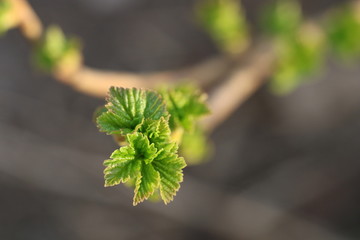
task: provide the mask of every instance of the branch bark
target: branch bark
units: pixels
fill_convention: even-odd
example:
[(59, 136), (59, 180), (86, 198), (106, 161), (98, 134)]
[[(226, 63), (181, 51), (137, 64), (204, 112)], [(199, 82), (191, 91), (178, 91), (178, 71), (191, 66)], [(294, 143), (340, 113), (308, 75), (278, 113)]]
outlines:
[(42, 35), (43, 29), (41, 22), (37, 15), (26, 0), (10, 0), (12, 5), (13, 5), (14, 13), (15, 16), (18, 20), (18, 25), (24, 36), (26, 38), (32, 42), (35, 42), (40, 39), (41, 35)]
[(275, 60), (275, 55), (273, 49), (268, 45), (263, 44), (258, 47), (248, 57), (248, 62), (235, 68), (221, 85), (217, 87), (209, 94), (210, 96), (208, 103), (213, 114), (204, 119), (201, 125), (208, 131), (210, 132), (225, 120), (260, 87), (265, 83), (272, 71)]
[[(248, 54), (249, 61), (243, 66), (241, 61), (244, 56), (221, 56), (214, 58), (184, 69), (143, 74), (99, 70), (87, 67), (81, 64), (78, 68), (70, 73), (63, 74), (55, 71), (52, 75), (59, 81), (70, 86), (78, 91), (91, 96), (98, 97), (105, 97), (110, 87), (115, 86), (143, 88), (155, 88), (160, 85), (169, 84), (169, 85), (194, 80), (203, 88), (208, 88), (214, 83), (221, 80), (223, 83), (210, 93), (209, 103), (213, 114), (205, 119), (204, 124), (205, 130), (211, 131), (224, 120), (253, 93), (264, 83), (264, 79), (269, 73), (274, 57), (272, 52), (261, 47)], [(30, 42), (35, 43), (39, 41), (43, 33), (42, 23), (26, 0), (11, 0), (15, 11), (15, 15), (18, 19), (18, 26), (21, 30), (23, 34)]]
[(159, 86), (166, 84), (173, 85), (182, 82), (189, 82), (196, 79), (197, 84), (204, 88), (209, 86), (218, 80), (227, 73), (233, 64), (234, 60), (226, 56), (222, 56), (210, 59), (193, 66), (186, 68), (177, 70), (148, 73), (133, 73), (117, 71), (109, 71), (90, 68), (82, 65), (77, 71), (70, 75), (65, 75), (65, 77), (61, 77), (61, 74), (57, 75), (57, 79), (62, 82), (81, 92), (91, 96), (103, 98), (107, 95), (108, 89), (112, 86), (143, 88), (153, 89)]

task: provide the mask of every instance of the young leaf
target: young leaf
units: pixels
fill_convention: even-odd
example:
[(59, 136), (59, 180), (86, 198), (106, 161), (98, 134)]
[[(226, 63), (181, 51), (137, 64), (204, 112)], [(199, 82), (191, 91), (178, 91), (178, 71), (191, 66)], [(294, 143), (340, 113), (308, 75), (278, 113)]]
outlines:
[(223, 50), (229, 53), (238, 53), (244, 50), (248, 43), (248, 32), (246, 20), (240, 5), (238, 1), (232, 0), (203, 0), (199, 6), (198, 5), (197, 14), (200, 22), (219, 46)]
[(313, 27), (313, 25), (304, 25), (294, 36), (286, 38), (277, 39), (276, 51), (278, 56), (276, 68), (271, 83), (271, 90), (276, 94), (285, 94), (290, 92), (296, 88), (299, 84), (303, 83), (306, 78), (318, 72), (321, 68), (324, 62), (325, 48), (323, 33), (317, 28)]
[(107, 98), (108, 104), (106, 105), (107, 111), (101, 114), (97, 119), (97, 123), (100, 130), (109, 134), (127, 134), (132, 132), (139, 128), (144, 120), (145, 119), (159, 120), (163, 116), (167, 116), (166, 106), (160, 97), (154, 91), (146, 91), (138, 89), (129, 89), (112, 87), (110, 89), (108, 99)]
[(181, 144), (180, 146), (180, 150), (179, 150), (181, 154), (186, 160), (186, 162), (190, 165), (194, 165), (198, 164), (203, 163), (208, 156), (211, 155), (211, 149), (210, 144), (204, 131), (198, 126), (196, 126), (195, 130), (192, 132), (184, 132), (182, 138)]
[(269, 34), (275, 36), (287, 36), (291, 35), (295, 33), (299, 27), (301, 22), (302, 16), (301, 8), (297, 0), (276, 0), (274, 3), (266, 7), (262, 13), (261, 18), (261, 23), (264, 30)]
[(177, 156), (177, 154), (170, 152), (163, 151), (153, 160), (152, 164), (154, 168), (160, 175), (160, 194), (165, 204), (171, 202), (176, 194), (180, 187), (180, 184), (183, 180), (183, 175), (182, 170), (186, 165), (186, 164), (183, 158)]
[(128, 181), (130, 178), (139, 177), (140, 171), (142, 167), (142, 163), (149, 164), (157, 155), (157, 150), (154, 145), (149, 143), (148, 139), (140, 133), (135, 133), (127, 136), (127, 141), (129, 142), (129, 146), (126, 146), (114, 151), (110, 158), (112, 158), (104, 162), (106, 169), (104, 170), (105, 176), (105, 186), (111, 186), (119, 184), (119, 183)]
[(358, 2), (356, 6), (346, 5), (329, 13), (327, 20), (327, 35), (329, 44), (334, 52), (338, 55), (344, 59), (352, 59), (360, 55), (360, 20), (359, 13), (360, 5)]
[(160, 180), (160, 176), (159, 172), (156, 171), (152, 165), (153, 164), (148, 164), (142, 163), (141, 171), (140, 176), (138, 176), (136, 180), (135, 189), (134, 193), (135, 193), (133, 201), (133, 205), (137, 205), (138, 203), (142, 202), (150, 197), (158, 187)]
[(149, 198), (155, 199), (159, 195), (166, 204), (171, 201), (180, 187), (180, 183), (183, 179), (182, 170), (186, 165), (184, 159), (178, 157), (177, 152), (178, 148), (177, 144), (171, 141), (171, 133), (169, 125), (169, 116), (161, 97), (154, 92), (135, 89), (116, 88), (112, 87), (109, 93), (108, 102), (106, 109), (102, 109), (97, 116), (97, 121), (99, 129), (115, 136), (121, 134), (128, 145), (122, 147), (114, 152), (109, 159), (104, 162), (106, 169), (104, 170), (105, 178), (105, 186), (113, 186), (122, 183), (126, 183), (134, 188), (134, 193), (133, 204), (135, 205)]
[(139, 131), (144, 133), (144, 134), (148, 136), (150, 142), (155, 144), (156, 148), (161, 149), (168, 152), (176, 152), (177, 150), (177, 146), (175, 142), (171, 142), (171, 131), (168, 122), (168, 120), (163, 117), (159, 120), (146, 119), (142, 125), (140, 130)]
[(126, 146), (114, 151), (109, 160), (103, 161), (106, 168), (104, 171), (105, 176), (105, 186), (112, 186), (117, 185), (121, 183), (126, 183), (130, 179), (136, 178), (140, 169), (141, 163), (140, 161), (136, 160), (135, 155), (135, 151), (132, 147)]
[(177, 128), (177, 127), (181, 127), (188, 131), (192, 131), (194, 127), (196, 120), (202, 116), (207, 114), (210, 112), (205, 101), (207, 96), (199, 91), (198, 89), (193, 86), (189, 85), (185, 85), (170, 89), (162, 89), (160, 92), (164, 99), (167, 103), (167, 107), (169, 112), (171, 116), (169, 121), (170, 123), (170, 128), (173, 130)]
[(80, 45), (78, 40), (74, 38), (67, 38), (59, 27), (55, 26), (50, 26), (46, 31), (44, 38), (40, 42), (35, 50), (34, 59), (36, 64), (43, 70), (49, 72), (56, 72), (60, 77), (73, 72), (81, 65), (82, 57), (80, 53)]
[(113, 153), (110, 160), (105, 161), (104, 164), (106, 167), (105, 172), (105, 186), (113, 186), (129, 180), (135, 180), (134, 200), (132, 204), (136, 205), (153, 195), (155, 190), (159, 187), (161, 196), (165, 203), (167, 203), (171, 201), (179, 188), (182, 180), (182, 170), (186, 165), (183, 159), (178, 157), (176, 153), (176, 149), (172, 147), (172, 152), (156, 148), (154, 143), (150, 143), (149, 138), (141, 133), (127, 134), (128, 146), (123, 147)]
[(0, 35), (4, 33), (8, 30), (16, 25), (18, 21), (17, 20), (18, 17), (14, 13), (11, 1), (7, 0), (0, 0)]
[(134, 205), (142, 201), (152, 195), (159, 183), (160, 178), (158, 173), (153, 168), (150, 164), (158, 154), (158, 152), (153, 143), (152, 145), (145, 136), (140, 133), (128, 134), (127, 139), (130, 145), (121, 148), (113, 153), (110, 160), (105, 161), (103, 165), (107, 166), (104, 172), (105, 174), (105, 186), (113, 186), (122, 182), (126, 182), (130, 179), (136, 179), (136, 184), (134, 200)]

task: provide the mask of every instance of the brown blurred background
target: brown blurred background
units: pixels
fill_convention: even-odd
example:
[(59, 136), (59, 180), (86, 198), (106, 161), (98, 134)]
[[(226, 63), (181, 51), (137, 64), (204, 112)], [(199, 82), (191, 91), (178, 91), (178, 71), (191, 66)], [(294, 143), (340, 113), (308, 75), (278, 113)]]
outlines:
[[(0, 39), (0, 240), (87, 240), (188, 239), (303, 240), (341, 240), (360, 239), (360, 140), (360, 62), (345, 65), (334, 59), (328, 59), (327, 68), (324, 74), (286, 97), (277, 97), (262, 88), (213, 133), (211, 137), (216, 147), (214, 156), (205, 164), (186, 168), (184, 182), (174, 202), (165, 207), (162, 203), (147, 202), (135, 207), (131, 206), (132, 191), (124, 186), (104, 189), (103, 184), (102, 163), (116, 147), (111, 137), (99, 133), (92, 120), (92, 112), (105, 101), (83, 95), (34, 70), (30, 63), (30, 48), (18, 31), (14, 30)], [(33, 0), (29, 1), (45, 24), (58, 24), (66, 33), (77, 35), (83, 40), (85, 61), (89, 66), (105, 69), (140, 72), (185, 67), (218, 54), (215, 46), (205, 32), (195, 23), (193, 15), (195, 0)], [(313, 1), (302, 1), (307, 16), (316, 15), (342, 1), (329, 0)], [(247, 0), (243, 2), (251, 22), (255, 24), (260, 9), (267, 1)]]

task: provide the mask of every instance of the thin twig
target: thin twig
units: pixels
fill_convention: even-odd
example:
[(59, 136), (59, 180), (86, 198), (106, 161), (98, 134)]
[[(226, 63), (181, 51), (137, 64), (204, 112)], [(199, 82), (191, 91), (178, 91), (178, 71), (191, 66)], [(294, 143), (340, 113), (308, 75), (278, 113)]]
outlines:
[(210, 97), (208, 102), (210, 108), (213, 113), (203, 120), (202, 125), (207, 131), (211, 131), (227, 118), (260, 87), (265, 83), (273, 68), (275, 60), (275, 55), (272, 48), (269, 46), (262, 45), (255, 49), (255, 50), (249, 58), (248, 62), (243, 65), (236, 68), (231, 72), (224, 82), (210, 93)]
[(153, 89), (159, 86), (167, 84), (170, 85), (177, 84), (181, 82), (188, 82), (195, 81), (200, 86), (205, 88), (218, 80), (228, 72), (233, 63), (233, 59), (224, 56), (207, 60), (193, 66), (183, 69), (168, 71), (164, 71), (149, 73), (133, 73), (117, 71), (100, 70), (91, 68), (82, 65), (77, 71), (70, 75), (66, 75), (62, 78), (60, 74), (56, 76), (58, 80), (85, 94), (102, 98), (106, 96), (110, 87), (113, 86), (143, 88)]
[[(72, 74), (55, 72), (54, 77), (58, 80), (85, 94), (97, 97), (105, 97), (108, 91), (111, 86), (133, 87), (142, 88), (154, 88), (162, 84), (173, 84), (184, 81), (191, 81), (196, 80), (198, 84), (204, 88), (216, 81), (226, 73), (235, 59), (227, 56), (219, 56), (202, 62), (186, 68), (170, 71), (163, 71), (144, 74), (115, 71), (98, 70), (81, 65)], [(26, 0), (9, 0), (13, 3), (15, 17), (17, 17), (17, 25), (21, 30), (25, 38), (34, 43), (40, 40), (43, 30), (42, 24), (35, 12)]]
[(15, 16), (18, 18), (18, 25), (22, 32), (25, 37), (32, 42), (35, 42), (40, 39), (43, 29), (41, 22), (37, 15), (31, 7), (26, 0), (10, 0), (13, 7)]
[[(209, 104), (213, 114), (204, 120), (205, 129), (211, 131), (224, 120), (243, 102), (263, 84), (264, 78), (268, 73), (273, 57), (267, 54), (261, 49), (256, 51), (249, 56), (250, 61), (243, 67), (236, 66), (239, 62), (242, 56), (237, 58), (226, 56), (222, 56), (208, 60), (190, 67), (180, 70), (156, 72), (147, 74), (140, 74), (124, 72), (116, 72), (93, 69), (82, 65), (69, 74), (63, 74), (58, 72), (54, 72), (54, 77), (59, 81), (70, 86), (80, 92), (96, 97), (105, 97), (110, 86), (115, 86), (143, 88), (155, 88), (160, 85), (169, 84), (174, 84), (184, 81), (196, 81), (201, 87), (206, 88), (218, 80), (227, 79), (210, 94)], [(19, 26), (23, 33), (24, 37), (33, 42), (39, 41), (43, 32), (43, 28), (41, 22), (34, 11), (26, 0), (11, 0), (14, 5), (16, 14), (19, 19)]]

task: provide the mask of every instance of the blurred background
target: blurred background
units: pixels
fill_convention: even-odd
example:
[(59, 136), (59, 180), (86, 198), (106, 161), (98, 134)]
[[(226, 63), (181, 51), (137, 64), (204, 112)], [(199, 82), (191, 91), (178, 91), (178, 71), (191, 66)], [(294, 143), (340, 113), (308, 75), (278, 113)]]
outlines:
[[(0, 239), (5, 240), (86, 240), (189, 239), (310, 240), (341, 240), (360, 239), (360, 147), (360, 62), (342, 64), (333, 57), (326, 59), (326, 72), (286, 96), (275, 96), (264, 86), (210, 135), (215, 147), (214, 154), (209, 161), (203, 164), (186, 168), (184, 182), (174, 201), (167, 206), (162, 203), (145, 202), (134, 208), (131, 203), (133, 191), (122, 185), (110, 188), (103, 188), (103, 162), (116, 147), (111, 137), (99, 133), (92, 119), (93, 111), (105, 101), (81, 94), (38, 71), (30, 63), (31, 48), (17, 30), (12, 30), (0, 39)], [(79, 36), (83, 40), (85, 64), (102, 69), (142, 72), (185, 67), (220, 54), (212, 40), (194, 19), (194, 0), (31, 0), (30, 3), (46, 25), (56, 23), (67, 33)], [(325, 10), (344, 1), (340, 0), (302, 0), (305, 16), (316, 16)], [(268, 1), (243, 0), (243, 6), (255, 30), (260, 8)]]

